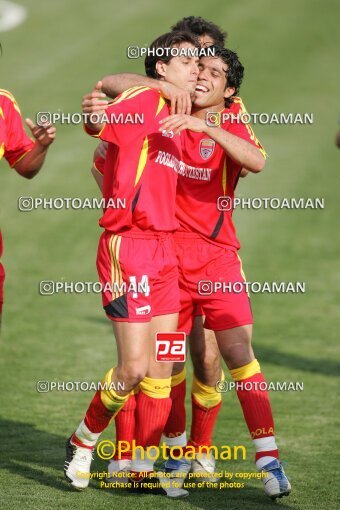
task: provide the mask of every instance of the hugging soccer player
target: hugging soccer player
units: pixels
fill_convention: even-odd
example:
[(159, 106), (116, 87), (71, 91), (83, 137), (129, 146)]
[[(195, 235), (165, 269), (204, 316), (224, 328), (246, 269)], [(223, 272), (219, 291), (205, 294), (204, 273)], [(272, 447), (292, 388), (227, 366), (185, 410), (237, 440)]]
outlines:
[[(158, 91), (145, 87), (137, 87), (127, 90), (109, 106), (98, 88), (82, 99), (84, 113), (105, 113), (108, 120), (102, 124), (88, 122), (85, 126), (88, 133), (109, 143), (104, 171), (103, 192), (105, 199), (126, 199), (126, 209), (106, 208), (99, 224), (105, 229), (99, 241), (97, 265), (100, 280), (104, 287), (103, 304), (106, 314), (112, 321), (118, 354), (118, 365), (109, 370), (102, 381), (109, 387), (97, 391), (82, 421), (67, 443), (67, 456), (64, 468), (66, 477), (73, 487), (82, 490), (88, 485), (93, 450), (101, 433), (122, 408), (136, 387), (140, 389), (136, 405), (136, 418), (143, 426), (136, 430), (136, 444), (145, 450), (152, 446), (158, 446), (171, 406), (170, 398), (172, 363), (157, 363), (154, 354), (156, 332), (176, 331), (178, 322), (179, 296), (177, 259), (172, 234), (179, 226), (175, 216), (175, 205), (177, 174), (174, 169), (165, 169), (158, 161), (158, 153), (165, 152), (180, 161), (181, 150), (180, 137), (159, 133), (159, 121), (170, 114), (169, 106)], [(195, 90), (198, 72), (198, 58), (190, 55), (200, 47), (191, 33), (177, 32), (163, 35), (153, 42), (153, 48), (182, 48), (189, 56), (166, 55), (162, 60), (154, 59), (146, 67), (146, 72), (159, 79), (165, 79), (192, 94)], [(140, 455), (131, 461), (136, 480), (142, 479), (137, 474), (153, 471), (153, 461)], [(110, 118), (121, 115), (142, 114), (145, 122), (135, 124), (110, 122)], [(131, 282), (147, 284), (146, 290), (121, 291), (121, 283), (129, 287)], [(170, 490), (172, 496), (187, 495), (182, 489)], [(119, 283), (119, 290), (107, 288), (107, 284)]]
[[(263, 480), (265, 493), (273, 499), (290, 494), (290, 484), (278, 459), (279, 454), (274, 434), (274, 425), (268, 392), (258, 389), (260, 383), (265, 381), (251, 345), (253, 319), (249, 299), (244, 285), (241, 291), (203, 293), (200, 288), (200, 280), (227, 284), (239, 283), (244, 284), (245, 278), (237, 252), (240, 247), (232, 220), (232, 207), (219, 207), (221, 196), (225, 203), (232, 204), (235, 190), (242, 167), (256, 174), (264, 168), (264, 152), (249, 124), (242, 124), (241, 114), (245, 112), (242, 101), (236, 97), (243, 78), (243, 68), (234, 52), (216, 46), (215, 57), (203, 57), (200, 61), (200, 70), (193, 107), (192, 115), (174, 115), (160, 122), (163, 129), (181, 133), (181, 138), (184, 163), (206, 170), (204, 179), (183, 175), (179, 175), (176, 206), (176, 215), (180, 222), (180, 228), (175, 235), (179, 261), (181, 298), (181, 309), (178, 328), (187, 333), (191, 332), (193, 317), (200, 311), (205, 318), (204, 327), (214, 331), (219, 350), (237, 386), (237, 393), (248, 428), (256, 450), (255, 460), (257, 471), (266, 471), (267, 477)], [(199, 380), (194, 376), (192, 396), (193, 404), (193, 421), (189, 443), (198, 447), (210, 440), (217, 408), (215, 388)], [(211, 356), (208, 343), (201, 351), (200, 362), (202, 378), (209, 381), (211, 368), (206, 361)], [(219, 126), (207, 126), (206, 116), (210, 112), (234, 115)]]
[[(198, 291), (198, 281), (203, 280), (234, 282), (245, 282), (241, 264), (237, 254), (239, 246), (232, 220), (232, 211), (219, 211), (217, 205), (218, 197), (226, 197), (232, 201), (237, 181), (243, 167), (255, 173), (262, 170), (264, 164), (263, 151), (251, 128), (241, 123), (226, 123), (220, 127), (208, 128), (204, 120), (206, 112), (230, 113), (237, 116), (244, 111), (242, 101), (235, 97), (243, 77), (243, 68), (234, 53), (216, 47), (216, 58), (203, 57), (200, 62), (200, 72), (194, 103), (193, 116), (179, 115), (168, 119), (160, 126), (170, 131), (182, 130), (181, 137), (184, 164), (207, 170), (198, 175), (209, 175), (208, 179), (195, 178), (187, 174), (179, 176), (176, 213), (181, 226), (175, 237), (179, 255), (181, 306), (179, 329), (190, 333), (194, 317), (205, 316), (205, 327), (215, 331), (217, 344), (207, 341), (197, 322), (195, 332), (195, 342), (191, 342), (192, 350), (197, 352), (193, 358), (195, 372), (192, 391), (193, 419), (190, 443), (197, 446), (210, 444), (213, 427), (220, 407), (221, 397), (216, 391), (215, 384), (221, 374), (215, 354), (217, 345), (235, 381), (239, 383), (250, 382), (251, 391), (237, 390), (238, 395), (247, 424), (256, 449), (256, 467), (269, 473), (265, 481), (265, 493), (274, 498), (289, 494), (290, 485), (278, 460), (278, 451), (275, 440), (273, 419), (267, 392), (256, 390), (256, 383), (264, 381), (261, 370), (251, 347), (252, 315), (247, 292), (209, 296), (202, 296)], [(183, 386), (174, 401), (165, 432), (168, 446), (183, 446), (185, 439), (185, 422), (180, 411), (184, 403)], [(211, 473), (215, 470), (213, 458), (208, 463), (200, 468)], [(176, 461), (170, 461), (167, 467), (176, 469)], [(138, 84), (144, 84), (143, 78), (139, 77)], [(116, 85), (111, 93), (119, 91)], [(212, 368), (210, 362), (211, 358), (215, 361)], [(110, 94), (110, 89), (106, 84), (106, 91)]]

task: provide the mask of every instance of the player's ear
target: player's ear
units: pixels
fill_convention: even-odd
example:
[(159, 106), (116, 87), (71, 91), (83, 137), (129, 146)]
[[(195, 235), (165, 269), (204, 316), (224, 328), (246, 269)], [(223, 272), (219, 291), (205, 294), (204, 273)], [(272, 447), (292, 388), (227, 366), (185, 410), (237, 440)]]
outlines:
[(226, 99), (232, 96), (235, 92), (235, 88), (231, 87), (227, 87), (224, 92), (224, 98), (226, 98)]
[(159, 76), (164, 77), (165, 77), (166, 73), (167, 64), (164, 62), (160, 60), (156, 62), (156, 66), (155, 67), (157, 72)]

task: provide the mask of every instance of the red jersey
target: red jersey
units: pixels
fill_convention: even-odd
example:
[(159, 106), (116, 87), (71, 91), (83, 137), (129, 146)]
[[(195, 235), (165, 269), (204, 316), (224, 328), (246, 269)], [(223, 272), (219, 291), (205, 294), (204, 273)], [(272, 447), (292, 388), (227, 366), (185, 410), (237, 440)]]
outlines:
[[(12, 94), (4, 89), (0, 89), (0, 160), (4, 156), (12, 168), (21, 160), (23, 156), (33, 148), (34, 143), (28, 136), (25, 131), (22, 120), (20, 110)], [(0, 234), (0, 258), (3, 250), (1, 231)]]
[[(219, 197), (229, 197), (221, 203), (233, 203), (234, 193), (242, 167), (231, 159), (220, 145), (205, 134), (186, 130), (181, 133), (182, 151), (182, 158), (185, 165), (185, 171), (179, 173), (176, 203), (176, 215), (180, 223), (180, 231), (195, 232), (211, 242), (238, 250), (240, 246), (232, 220), (232, 210), (219, 210), (220, 204)], [(256, 138), (250, 125), (228, 120), (219, 126), (232, 134), (242, 138), (258, 148), (265, 157), (265, 152)], [(245, 112), (241, 98), (234, 98), (232, 105), (221, 112), (231, 114), (235, 116)]]
[(12, 94), (6, 90), (0, 89), (0, 159), (4, 156), (12, 168), (29, 150), (33, 149), (34, 143), (25, 132), (21, 116), (20, 110)]
[[(170, 114), (168, 106), (158, 91), (145, 87), (134, 87), (121, 94), (106, 110), (107, 121), (98, 136), (109, 143), (104, 165), (103, 194), (107, 206), (99, 223), (106, 230), (116, 233), (127, 231), (145, 230), (163, 232), (176, 230), (179, 225), (175, 215), (175, 207), (177, 176), (176, 169), (166, 164), (168, 159), (181, 160), (180, 136), (166, 136), (159, 131), (159, 121)], [(125, 208), (117, 208), (110, 206), (110, 199), (116, 200), (124, 200)], [(136, 114), (143, 117), (143, 122), (124, 123), (124, 118), (136, 118)], [(96, 162), (100, 171), (100, 157)], [(121, 119), (120, 124), (111, 119)]]

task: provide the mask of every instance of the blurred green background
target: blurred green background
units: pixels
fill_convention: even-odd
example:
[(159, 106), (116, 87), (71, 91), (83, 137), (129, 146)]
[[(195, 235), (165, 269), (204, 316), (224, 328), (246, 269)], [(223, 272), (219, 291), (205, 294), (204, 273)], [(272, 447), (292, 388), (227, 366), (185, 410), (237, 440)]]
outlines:
[[(95, 3), (83, 0), (23, 0), (19, 3), (27, 8), (27, 21), (10, 31), (0, 33), (3, 54), (0, 60), (1, 87), (13, 92), (25, 117), (34, 118), (37, 111), (80, 112), (81, 97), (105, 74), (126, 71), (143, 73), (143, 61), (126, 59), (128, 45), (146, 45), (183, 16), (199, 15), (218, 23), (228, 34), (227, 46), (238, 53), (247, 73), (240, 94), (250, 112), (314, 112), (314, 125), (299, 126), (255, 125), (254, 130), (270, 155), (264, 173), (250, 176), (238, 185), (239, 197), (324, 197), (325, 210), (236, 210), (235, 221), (242, 247), (240, 254), (249, 281), (306, 281), (307, 293), (294, 295), (253, 295), (252, 302), (255, 317), (254, 348), (268, 381), (304, 381), (303, 393), (271, 393), (281, 457), (294, 489), (291, 496), (274, 504), (287, 509), (337, 509), (336, 486), (339, 421), (335, 411), (339, 392), (339, 277), (339, 152), (334, 142), (339, 125), (339, 1), (327, 0), (279, 2), (272, 0), (161, 2), (145, 0), (135, 3), (104, 0)], [(0, 219), (5, 245), (4, 263), (7, 274), (0, 363), (2, 392), (1, 415), (2, 444), (1, 505), (5, 509), (114, 508), (124, 504), (138, 508), (261, 509), (275, 507), (264, 495), (260, 482), (247, 482), (245, 489), (224, 491), (193, 491), (185, 501), (174, 501), (155, 496), (135, 496), (99, 490), (96, 482), (83, 494), (72, 493), (63, 479), (64, 443), (83, 415), (91, 394), (78, 392), (37, 393), (36, 381), (97, 381), (114, 362), (115, 348), (110, 326), (103, 314), (99, 294), (40, 296), (37, 289), (39, 280), (96, 281), (95, 257), (100, 230), (98, 226), (99, 210), (18, 212), (18, 196), (67, 197), (99, 196), (89, 171), (95, 142), (85, 135), (81, 126), (57, 125), (57, 139), (39, 176), (30, 182), (18, 177), (3, 160), (0, 165)], [(253, 451), (235, 394), (226, 394), (214, 435), (215, 444), (246, 444), (248, 453), (246, 462), (217, 463), (221, 470), (253, 471)], [(102, 462), (95, 463), (97, 469), (106, 469)], [(187, 399), (190, 420), (190, 393)], [(104, 434), (111, 438), (112, 428)]]

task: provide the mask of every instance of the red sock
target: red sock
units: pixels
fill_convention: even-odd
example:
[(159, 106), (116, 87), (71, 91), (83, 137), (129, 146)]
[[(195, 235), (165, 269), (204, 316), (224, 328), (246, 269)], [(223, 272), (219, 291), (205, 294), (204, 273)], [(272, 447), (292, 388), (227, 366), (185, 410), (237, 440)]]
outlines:
[[(275, 449), (274, 428), (274, 422), (272, 414), (268, 391), (259, 389), (259, 383), (265, 383), (265, 379), (262, 373), (258, 373), (248, 378), (238, 381), (239, 385), (237, 389), (237, 393), (250, 434), (252, 439), (255, 440), (255, 445), (257, 439), (268, 438), (272, 437), (272, 443)], [(270, 456), (278, 458), (278, 449), (269, 450), (265, 450), (256, 452), (256, 460), (259, 460), (261, 457)], [(257, 383), (255, 384), (248, 384), (250, 383)], [(266, 444), (268, 441), (264, 441)]]
[[(136, 422), (135, 419), (136, 399), (134, 394), (132, 394), (127, 401), (124, 406), (120, 411), (115, 418), (116, 436), (116, 445), (121, 441), (127, 442), (132, 446), (132, 442), (135, 438), (135, 426)], [(132, 451), (121, 453), (120, 459), (132, 459)], [(119, 460), (118, 452), (113, 456), (114, 460)]]
[(216, 405), (210, 408), (203, 406), (196, 401), (192, 394), (192, 421), (190, 437), (188, 444), (195, 446), (210, 446), (214, 427), (222, 402), (220, 402)]
[(186, 411), (185, 407), (186, 385), (186, 381), (185, 378), (182, 382), (177, 385), (172, 387), (170, 395), (171, 401), (171, 408), (169, 416), (166, 425), (164, 429), (164, 435), (170, 438), (173, 438), (183, 434), (186, 428)]
[(103, 431), (108, 425), (114, 413), (110, 411), (106, 408), (102, 402), (101, 397), (101, 391), (98, 390), (95, 394), (86, 413), (84, 421), (89, 430), (94, 433), (98, 433)]
[(256, 452), (255, 455), (255, 462), (264, 457), (274, 457), (278, 459), (279, 457), (279, 451), (277, 448), (276, 450), (264, 451)]
[(143, 447), (144, 449), (150, 446), (158, 446), (160, 441), (161, 436), (169, 414), (171, 405), (171, 401), (170, 397), (166, 398), (153, 398), (146, 394), (141, 390), (138, 395), (136, 409), (136, 421), (137, 425), (136, 436), (136, 444)]

